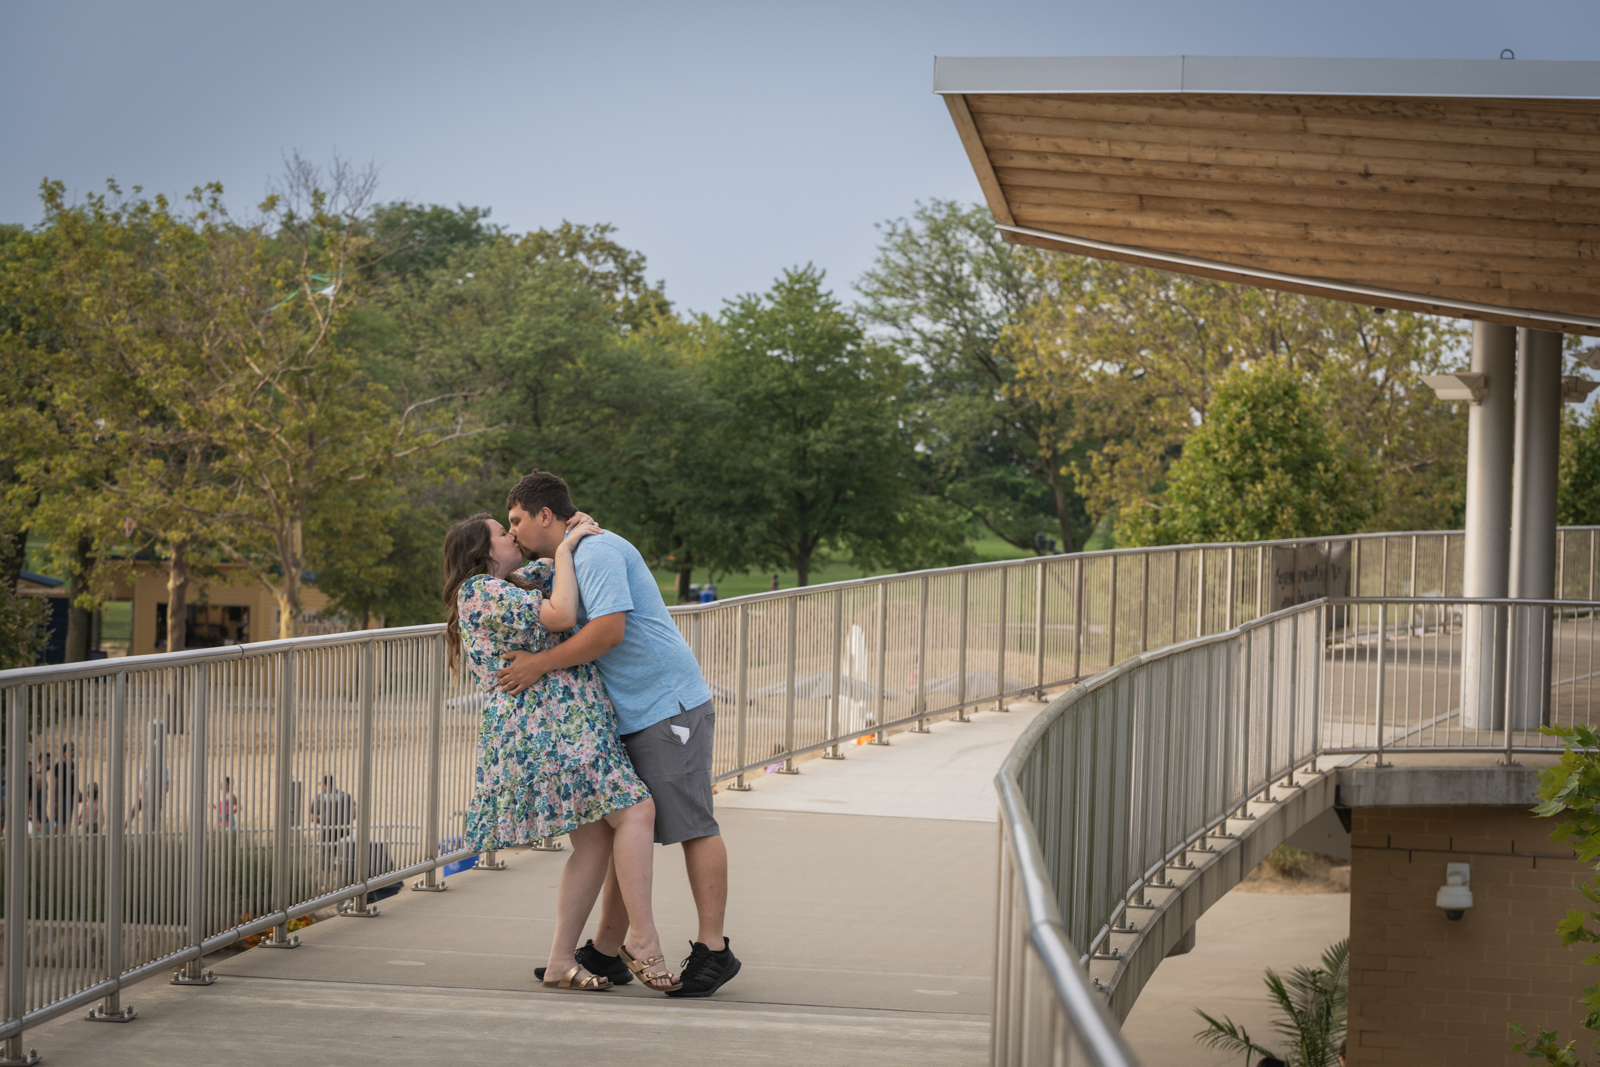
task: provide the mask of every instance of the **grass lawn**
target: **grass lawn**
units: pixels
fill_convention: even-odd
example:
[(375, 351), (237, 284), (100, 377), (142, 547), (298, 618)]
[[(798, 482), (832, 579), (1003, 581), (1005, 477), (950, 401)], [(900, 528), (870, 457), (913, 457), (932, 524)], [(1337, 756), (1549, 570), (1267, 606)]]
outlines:
[[(771, 590), (773, 572), (725, 575), (716, 582), (719, 600)], [(995, 537), (969, 539), (968, 543), (981, 562), (1009, 559), (1031, 558), (1035, 555), (1031, 550), (1021, 549)], [(817, 585), (869, 576), (882, 571), (865, 572), (843, 561), (813, 567), (810, 584)], [(668, 604), (675, 603), (676, 572), (658, 569), (654, 573)], [(778, 571), (779, 589), (791, 589), (797, 585), (795, 571)], [(697, 571), (692, 580), (703, 584), (707, 578), (703, 571)]]

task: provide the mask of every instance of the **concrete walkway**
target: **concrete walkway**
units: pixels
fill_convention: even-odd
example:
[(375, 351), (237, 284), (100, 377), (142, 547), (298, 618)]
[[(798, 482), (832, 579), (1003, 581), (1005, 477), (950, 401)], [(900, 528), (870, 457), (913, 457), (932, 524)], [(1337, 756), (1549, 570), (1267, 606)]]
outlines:
[[(761, 775), (748, 793), (720, 792), (717, 807), (732, 858), (728, 931), (745, 969), (713, 1000), (674, 1001), (633, 985), (605, 994), (546, 991), (533, 978), (548, 949), (556, 881), (568, 853), (512, 852), (504, 872), (471, 871), (450, 877), (446, 894), (403, 892), (382, 903), (379, 919), (329, 919), (301, 932), (302, 948), (290, 951), (257, 949), (211, 962), (220, 979), (210, 988), (178, 988), (154, 980), (124, 996), (141, 1014), (129, 1025), (91, 1025), (73, 1014), (28, 1034), (51, 1066), (328, 1063), (584, 1065), (602, 1067), (724, 1059), (756, 1064), (975, 1067), (988, 1061), (997, 821), (992, 774), (1040, 705), (1019, 705), (1008, 713), (979, 713), (971, 723), (938, 723), (928, 735), (896, 734), (891, 746), (850, 746), (843, 761), (808, 760), (799, 775)], [(1260, 967), (1313, 960), (1335, 925), (1324, 898), (1233, 896), (1202, 919), (1196, 953), (1164, 963), (1126, 1028), (1147, 1066), (1233, 1063), (1195, 1048), (1192, 1003), (1245, 1017), (1254, 1032)], [(694, 914), (678, 848), (657, 853), (655, 907), (671, 960), (687, 954)]]
[[(979, 714), (974, 722), (939, 724), (927, 735), (895, 735), (892, 746), (850, 746), (845, 761), (808, 760), (798, 776), (765, 775), (749, 793), (719, 793), (718, 810), (731, 856), (729, 936), (745, 967), (739, 977), (711, 1000), (673, 1001), (633, 985), (605, 994), (546, 991), (533, 979), (549, 948), (556, 880), (568, 853), (509, 852), (507, 871), (455, 874), (445, 894), (410, 892), (384, 901), (377, 919), (330, 918), (301, 932), (302, 948), (289, 951), (255, 949), (211, 963), (220, 978), (211, 988), (180, 988), (153, 981), (124, 996), (141, 1014), (129, 1025), (91, 1025), (75, 1015), (47, 1024), (27, 1037), (53, 1065), (212, 1063), (502, 1063), (635, 1067), (642, 1062), (699, 1060), (710, 1053), (744, 1062), (819, 1065), (895, 1064), (972, 1067), (986, 1063), (989, 1039), (996, 833), (991, 775), (1039, 705), (1021, 705), (1013, 712)], [(686, 955), (695, 920), (679, 848), (657, 853), (655, 907), (671, 960)]]

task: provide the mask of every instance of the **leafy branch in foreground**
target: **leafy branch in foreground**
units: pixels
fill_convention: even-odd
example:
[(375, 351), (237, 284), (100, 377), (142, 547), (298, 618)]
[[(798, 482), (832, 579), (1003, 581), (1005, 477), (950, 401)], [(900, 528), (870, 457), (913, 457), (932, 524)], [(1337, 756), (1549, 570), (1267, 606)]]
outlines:
[[(1600, 731), (1586, 725), (1540, 727), (1543, 734), (1563, 738), (1566, 746), (1557, 765), (1540, 770), (1540, 803), (1531, 810), (1539, 817), (1567, 816), (1551, 835), (1552, 840), (1570, 844), (1580, 861), (1600, 870)], [(1518, 1040), (1512, 1050), (1555, 1067), (1578, 1067), (1582, 1062), (1576, 1051), (1576, 1040), (1558, 1046), (1559, 1031), (1539, 1029), (1531, 1040), (1522, 1024), (1512, 1022), (1508, 1027)], [(1563, 949), (1579, 943), (1600, 943), (1600, 928), (1590, 927), (1590, 920), (1600, 921), (1600, 911), (1569, 910), (1557, 926)], [(1583, 988), (1582, 1004), (1587, 1010), (1581, 1027), (1600, 1034), (1600, 982)], [(1592, 904), (1600, 905), (1600, 877), (1591, 877), (1578, 887)], [(1582, 961), (1585, 966), (1600, 963), (1600, 954), (1592, 953)]]

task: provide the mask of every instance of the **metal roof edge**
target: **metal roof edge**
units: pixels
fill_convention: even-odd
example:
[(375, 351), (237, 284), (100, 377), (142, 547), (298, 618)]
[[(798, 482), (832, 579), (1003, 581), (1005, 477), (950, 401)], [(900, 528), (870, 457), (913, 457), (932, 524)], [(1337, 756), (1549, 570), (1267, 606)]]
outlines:
[(1000, 94), (1189, 93), (1300, 94), (1351, 96), (1561, 99), (1600, 99), (1600, 61), (1574, 60), (1419, 59), (1174, 56), (996, 57), (934, 57), (934, 94), (973, 93)]

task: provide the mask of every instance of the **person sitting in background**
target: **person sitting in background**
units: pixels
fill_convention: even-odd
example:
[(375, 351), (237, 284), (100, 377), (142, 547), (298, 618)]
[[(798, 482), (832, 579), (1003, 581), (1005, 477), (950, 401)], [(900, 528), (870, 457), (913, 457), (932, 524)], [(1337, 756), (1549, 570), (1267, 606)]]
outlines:
[(224, 777), (218, 800), (214, 806), (217, 812), (217, 825), (221, 828), (230, 829), (234, 827), (239, 807), (238, 797), (233, 793), (231, 777)]

